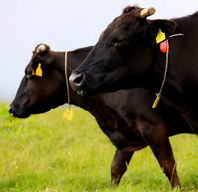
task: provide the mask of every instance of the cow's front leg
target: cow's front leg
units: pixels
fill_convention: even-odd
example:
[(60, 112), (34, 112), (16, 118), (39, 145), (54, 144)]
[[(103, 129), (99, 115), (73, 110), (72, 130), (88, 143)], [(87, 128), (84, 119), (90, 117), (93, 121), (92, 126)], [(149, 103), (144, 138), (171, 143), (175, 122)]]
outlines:
[(126, 172), (127, 168), (128, 165), (131, 159), (134, 152), (124, 152), (118, 149), (116, 149), (116, 150), (111, 167), (111, 186), (114, 186), (119, 184), (122, 177), (125, 172)]
[(173, 189), (177, 187), (179, 187), (181, 190), (181, 187), (177, 173), (176, 167), (176, 163), (174, 157), (172, 149), (168, 137), (166, 143), (158, 143), (157, 147), (152, 145), (151, 147), (158, 161), (161, 168), (164, 173), (168, 178), (171, 184), (171, 186)]
[(156, 126), (151, 129), (151, 127), (150, 126), (150, 130), (154, 130), (156, 131), (147, 131), (148, 129), (148, 127), (144, 127), (143, 132), (142, 130), (142, 135), (145, 140), (152, 150), (154, 154), (157, 159), (160, 166), (163, 171), (168, 178), (171, 184), (172, 188), (174, 188), (179, 187), (181, 190), (181, 187), (177, 173), (176, 168), (176, 164), (173, 153), (171, 145), (169, 141), (168, 133), (167, 132), (167, 128), (159, 125), (160, 126)]

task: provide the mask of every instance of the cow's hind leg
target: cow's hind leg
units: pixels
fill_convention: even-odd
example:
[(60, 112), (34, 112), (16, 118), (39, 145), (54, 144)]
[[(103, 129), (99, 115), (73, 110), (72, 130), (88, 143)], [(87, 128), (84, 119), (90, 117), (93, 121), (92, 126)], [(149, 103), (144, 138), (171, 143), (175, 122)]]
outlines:
[(134, 152), (124, 152), (118, 149), (116, 149), (116, 150), (111, 167), (111, 186), (114, 186), (119, 184), (121, 179), (123, 175), (126, 172), (127, 168), (128, 163), (129, 165), (130, 159), (131, 159)]
[[(154, 126), (156, 127), (152, 129), (149, 127), (144, 127), (144, 131), (142, 131), (142, 135), (147, 143), (149, 145), (158, 161), (163, 171), (168, 178), (171, 184), (172, 188), (176, 188), (177, 187), (181, 188), (181, 187), (177, 173), (176, 168), (176, 164), (173, 153), (171, 145), (169, 141), (167, 130), (167, 128), (163, 126)], [(155, 130), (154, 132), (148, 131), (146, 130)]]

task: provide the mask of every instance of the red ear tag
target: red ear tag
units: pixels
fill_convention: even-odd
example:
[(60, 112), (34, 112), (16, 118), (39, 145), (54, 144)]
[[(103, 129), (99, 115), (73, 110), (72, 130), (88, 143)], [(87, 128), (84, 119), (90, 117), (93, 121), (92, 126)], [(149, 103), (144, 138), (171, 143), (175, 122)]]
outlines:
[(164, 41), (160, 43), (160, 48), (161, 52), (166, 53), (168, 49), (168, 45), (167, 40)]

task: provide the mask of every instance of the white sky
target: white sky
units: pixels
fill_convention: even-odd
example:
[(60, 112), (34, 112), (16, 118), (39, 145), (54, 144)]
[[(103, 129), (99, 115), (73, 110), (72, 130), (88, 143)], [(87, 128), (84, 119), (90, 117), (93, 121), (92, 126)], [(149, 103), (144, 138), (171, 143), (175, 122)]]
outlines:
[(150, 7), (152, 6), (156, 8), (156, 13), (151, 18), (156, 19), (160, 18), (160, 19), (184, 16), (193, 13), (198, 10), (198, 0), (116, 0), (36, 0), (32, 1), (22, 0), (1, 0), (0, 3), (0, 65), (0, 101), (6, 101), (10, 102), (14, 97), (24, 72), (25, 67), (28, 63), (37, 44), (42, 43), (50, 44), (52, 50), (58, 51), (71, 50), (82, 47), (92, 45), (96, 43), (100, 34), (115, 17), (121, 14), (122, 10), (128, 5), (138, 5), (141, 7)]

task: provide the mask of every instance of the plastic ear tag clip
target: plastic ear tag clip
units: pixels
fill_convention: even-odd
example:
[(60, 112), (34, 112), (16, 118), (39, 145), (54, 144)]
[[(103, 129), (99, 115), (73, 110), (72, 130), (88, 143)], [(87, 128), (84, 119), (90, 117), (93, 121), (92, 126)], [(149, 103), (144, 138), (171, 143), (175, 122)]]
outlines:
[(37, 68), (36, 71), (36, 75), (42, 77), (42, 74), (41, 63), (39, 63)]
[(72, 121), (74, 115), (73, 110), (70, 106), (69, 108), (64, 111), (62, 115), (62, 119), (63, 118), (69, 121)]
[(167, 53), (168, 47), (168, 43), (166, 39), (165, 41), (161, 42), (160, 45), (160, 51), (163, 53)]
[(157, 44), (165, 40), (166, 38), (165, 33), (162, 32), (160, 28), (156, 37), (156, 42)]
[(42, 74), (41, 63), (39, 63), (37, 68), (35, 73), (35, 71), (32, 72), (32, 75), (36, 75), (37, 76), (42, 77)]

